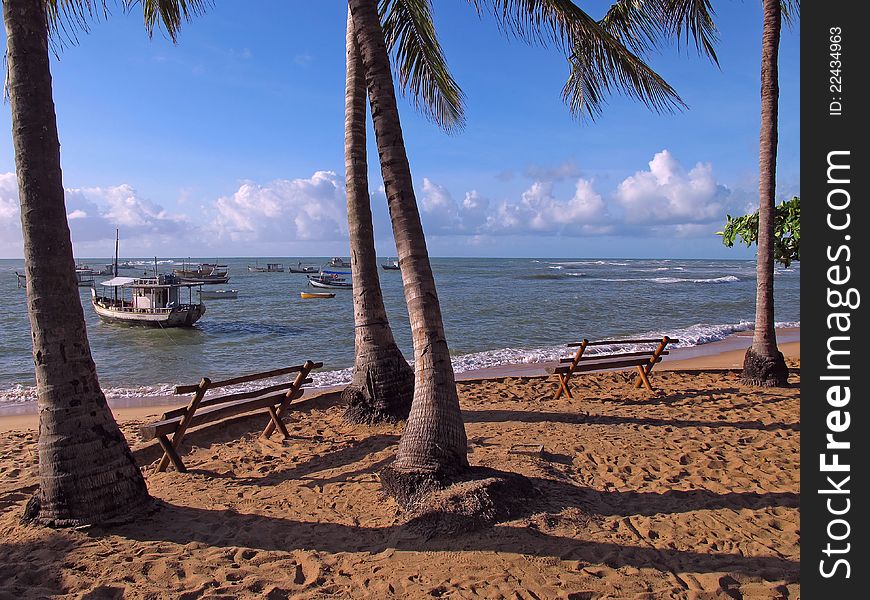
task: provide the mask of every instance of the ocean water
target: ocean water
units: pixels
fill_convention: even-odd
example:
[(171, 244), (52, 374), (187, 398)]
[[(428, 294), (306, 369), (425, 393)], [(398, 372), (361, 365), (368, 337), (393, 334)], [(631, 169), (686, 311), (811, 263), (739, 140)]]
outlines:
[[(753, 328), (755, 292), (755, 266), (754, 261), (598, 259), (475, 259), (432, 258), (432, 264), (456, 372), (506, 364), (550, 361), (565, 354), (565, 343), (587, 338), (652, 336), (665, 334), (681, 339), (680, 346), (702, 345)], [(330, 385), (349, 381), (354, 349), (354, 329), (351, 291), (337, 289), (335, 299), (300, 299), (300, 291), (309, 290), (305, 275), (289, 273), (249, 273), (247, 268), (255, 259), (219, 259), (229, 265), (230, 283), (204, 289), (238, 289), (238, 299), (206, 300), (207, 314), (191, 329), (149, 329), (102, 323), (91, 308), (89, 288), (80, 288), (92, 351), (103, 388), (109, 398), (167, 395), (175, 384), (195, 383), (203, 376), (221, 378), (301, 363), (308, 358), (325, 364), (314, 376), (315, 385)], [(18, 290), (14, 271), (24, 272), (22, 260), (0, 260), (0, 387), (0, 406), (35, 400), (30, 334), (23, 288)], [(408, 319), (399, 272), (380, 270), (381, 283), (394, 335), (407, 358), (413, 358)], [(775, 312), (778, 325), (800, 325), (799, 266), (775, 271)], [(270, 262), (323, 264), (327, 258), (291, 258), (267, 257), (257, 259), (260, 266)], [(160, 261), (161, 273), (183, 264), (181, 259)], [(81, 260), (93, 265), (109, 263), (109, 259)]]

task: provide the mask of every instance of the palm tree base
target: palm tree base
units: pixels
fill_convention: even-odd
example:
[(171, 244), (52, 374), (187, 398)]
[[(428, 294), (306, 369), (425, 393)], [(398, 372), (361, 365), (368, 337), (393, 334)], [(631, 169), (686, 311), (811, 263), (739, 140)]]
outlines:
[(778, 350), (771, 356), (759, 354), (750, 346), (745, 355), (743, 369), (741, 376), (742, 381), (746, 384), (762, 387), (783, 387), (787, 385), (789, 372), (782, 353)]
[(435, 535), (458, 535), (514, 518), (528, 509), (529, 500), (541, 495), (529, 479), (516, 473), (505, 472), (483, 467), (471, 467), (453, 475), (399, 471), (390, 466), (380, 472), (382, 485), (385, 492), (396, 499), (398, 503), (408, 514), (407, 526), (420, 530), (428, 537)]
[(143, 496), (138, 497), (138, 502), (131, 502), (122, 506), (119, 510), (101, 513), (96, 511), (92, 514), (80, 517), (75, 517), (71, 515), (59, 516), (65, 511), (59, 510), (44, 510), (41, 490), (37, 490), (27, 503), (23, 514), (20, 520), (24, 524), (38, 525), (53, 528), (63, 528), (80, 527), (96, 525), (109, 526), (119, 525), (131, 522), (156, 510), (158, 505), (150, 495), (145, 491)]
[(394, 423), (408, 419), (414, 392), (414, 372), (396, 346), (386, 357), (382, 354), (375, 359), (354, 367), (353, 380), (342, 393), (342, 400), (347, 406), (344, 418), (349, 422), (357, 424), (372, 424), (384, 422)]

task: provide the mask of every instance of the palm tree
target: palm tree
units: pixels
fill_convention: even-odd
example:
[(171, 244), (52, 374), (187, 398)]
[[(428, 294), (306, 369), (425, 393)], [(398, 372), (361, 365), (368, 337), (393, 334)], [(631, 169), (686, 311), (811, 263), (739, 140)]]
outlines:
[(2, 0), (7, 37), (8, 83), (23, 232), (28, 312), (31, 323), (39, 415), (39, 488), (26, 506), (25, 519), (50, 526), (71, 526), (112, 522), (130, 518), (152, 504), (142, 475), (135, 463), (125, 439), (114, 420), (101, 389), (90, 350), (76, 279), (73, 254), (64, 201), (59, 144), (52, 92), (48, 40), (49, 19), (45, 0)]
[[(774, 316), (774, 243), (776, 164), (778, 128), (778, 52), (781, 30), (783, 7), (780, 0), (763, 0), (763, 21), (761, 75), (760, 181), (759, 186), (760, 204), (758, 225), (756, 274), (757, 278), (756, 315), (753, 342), (745, 354), (742, 378), (748, 384), (763, 386), (783, 386), (787, 384), (788, 370), (783, 356), (777, 346)], [(785, 0), (786, 16), (792, 8), (790, 1)]]
[[(414, 390), (414, 373), (396, 344), (387, 317), (379, 281), (368, 187), (366, 150), (366, 84), (362, 59), (355, 39), (352, 16), (348, 11), (346, 45), (347, 57), (345, 123), (345, 148), (346, 188), (352, 272), (354, 282), (355, 358), (352, 382), (345, 388), (342, 397), (348, 407), (345, 417), (354, 422), (393, 421), (407, 419)], [(462, 125), (462, 94), (448, 72), (440, 46), (436, 39), (427, 2), (418, 0), (393, 0), (382, 5), (381, 16), (387, 48), (394, 49), (400, 82), (417, 102), (417, 107), (447, 131)]]
[(399, 421), (408, 417), (414, 386), (413, 371), (395, 342), (388, 320), (379, 280), (368, 186), (366, 150), (366, 99), (364, 74), (358, 48), (354, 37), (352, 17), (348, 12), (346, 44), (347, 59), (346, 74), (345, 139), (346, 194), (353, 287), (355, 334), (355, 358), (352, 381), (341, 394), (348, 407), (344, 417), (353, 422)]
[[(411, 323), (414, 348), (416, 382), (411, 412), (392, 467), (382, 473), (385, 485), (393, 495), (409, 497), (408, 489), (428, 480), (447, 480), (468, 466), (466, 437), (439, 305), (402, 136), (387, 48), (378, 16), (376, 0), (348, 0), (365, 71), (379, 155)], [(667, 22), (651, 12), (638, 11), (632, 2), (621, 2), (600, 24), (570, 2), (560, 0), (527, 2), (472, 1), (479, 11), (487, 8), (519, 37), (541, 40), (543, 34), (571, 50), (572, 70), (564, 94), (573, 112), (586, 111), (594, 117), (609, 89), (627, 90), (652, 108), (665, 109), (682, 105), (674, 91), (622, 43), (641, 47), (654, 40), (660, 30), (686, 22), (676, 18)], [(706, 29), (697, 34), (694, 25), (687, 27), (699, 40)], [(686, 14), (697, 19), (698, 9)]]

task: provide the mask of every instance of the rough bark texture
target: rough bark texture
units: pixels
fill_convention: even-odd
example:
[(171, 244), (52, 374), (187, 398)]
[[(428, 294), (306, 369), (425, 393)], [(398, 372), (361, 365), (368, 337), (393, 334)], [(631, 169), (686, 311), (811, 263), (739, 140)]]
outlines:
[(352, 272), (355, 328), (355, 360), (352, 380), (343, 393), (342, 398), (348, 406), (345, 416), (348, 420), (358, 423), (407, 420), (414, 391), (414, 373), (395, 342), (388, 320), (380, 286), (368, 188), (366, 150), (366, 86), (364, 69), (355, 36), (352, 18), (348, 12), (346, 48), (347, 54), (345, 126), (345, 155), (347, 202)]
[(9, 91), (23, 233), (28, 311), (31, 325), (39, 412), (39, 488), (25, 510), (25, 519), (54, 527), (115, 522), (131, 517), (151, 504), (145, 483), (102, 393), (89, 347), (76, 278), (70, 234), (66, 218), (60, 161), (60, 152), (52, 93), (44, 0), (2, 0), (7, 37)]
[(779, 0), (763, 0), (764, 19), (762, 47), (761, 76), (760, 182), (759, 190), (760, 194), (759, 225), (757, 244), (757, 290), (755, 327), (752, 347), (744, 362), (743, 378), (747, 383), (769, 386), (781, 386), (787, 383), (788, 371), (783, 358), (777, 347), (774, 316), (774, 251), (773, 247), (778, 120), (778, 50), (781, 28), (781, 9)]
[(415, 390), (410, 414), (398, 449), (393, 471), (410, 474), (429, 473), (441, 476), (460, 472), (467, 467), (467, 440), (460, 410), (458, 396), (438, 299), (404, 145), (387, 50), (378, 16), (376, 0), (350, 0), (349, 3), (363, 60), (379, 156), (411, 324), (415, 364)]

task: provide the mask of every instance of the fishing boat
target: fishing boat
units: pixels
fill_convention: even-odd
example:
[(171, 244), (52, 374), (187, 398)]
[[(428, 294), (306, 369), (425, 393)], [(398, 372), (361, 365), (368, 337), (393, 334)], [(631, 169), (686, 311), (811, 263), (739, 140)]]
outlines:
[(300, 292), (301, 299), (310, 299), (331, 298), (335, 298), (335, 293), (331, 292), (304, 292)]
[(200, 299), (236, 299), (238, 296), (238, 290), (234, 289), (223, 289), (219, 290), (200, 290)]
[(75, 270), (78, 287), (93, 287), (95, 283), (95, 276), (93, 271), (86, 266), (77, 266)]
[(219, 284), (224, 283), (228, 283), (229, 279), (227, 265), (212, 263), (202, 263), (193, 268), (186, 268), (174, 269), (173, 274), (183, 283)]
[(385, 263), (381, 265), (384, 270), (400, 270), (400, 268), (398, 260), (394, 260), (389, 263)]
[(328, 263), (328, 267), (338, 268), (342, 268), (351, 267), (351, 263), (339, 257), (332, 257)]
[[(133, 325), (161, 327), (180, 327), (191, 326), (202, 317), (206, 309), (203, 303), (194, 301), (192, 288), (203, 285), (198, 283), (182, 283), (177, 276), (169, 274), (160, 274), (155, 277), (116, 277), (100, 283), (103, 293), (98, 294), (96, 288), (92, 288), (92, 304), (97, 315), (106, 322)], [(188, 292), (186, 302), (183, 293), (185, 287)], [(107, 288), (113, 291), (108, 293)]]
[(313, 287), (333, 289), (348, 289), (352, 288), (352, 282), (345, 277), (346, 273), (327, 271), (322, 270), (318, 275), (308, 275), (308, 283)]
[(317, 266), (309, 265), (304, 265), (300, 261), (297, 266), (289, 266), (288, 271), (292, 273), (300, 273), (309, 274), (316, 273), (320, 270)]
[(249, 272), (284, 272), (284, 265), (281, 263), (267, 263), (265, 267), (259, 267), (258, 263), (253, 266), (249, 265), (247, 267)]

